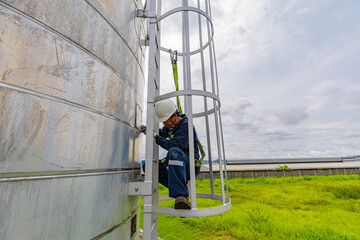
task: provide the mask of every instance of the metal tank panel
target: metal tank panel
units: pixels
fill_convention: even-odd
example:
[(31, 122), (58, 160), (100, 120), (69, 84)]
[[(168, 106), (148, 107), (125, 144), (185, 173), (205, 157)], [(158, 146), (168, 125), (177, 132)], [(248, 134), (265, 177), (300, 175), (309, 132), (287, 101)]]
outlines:
[[(118, 72), (121, 76), (134, 85), (136, 80), (132, 74), (138, 71), (138, 68), (143, 69), (141, 60), (144, 54), (142, 48), (139, 44), (140, 39), (144, 32), (141, 20), (136, 17), (136, 9), (141, 5), (139, 0), (134, 2), (130, 0), (124, 1), (115, 0), (103, 1), (103, 2), (112, 4), (98, 4), (99, 1), (84, 0), (64, 1), (44, 1), (30, 0), (26, 1), (20, 0), (5, 0), (3, 6), (9, 8), (28, 18), (35, 23), (41, 25), (54, 33), (63, 37), (92, 54)], [(107, 7), (113, 8), (109, 10)]]
[[(143, 81), (143, 74), (138, 62), (130, 50), (126, 51), (113, 45), (111, 53), (107, 58), (99, 58), (77, 45), (60, 35), (51, 31), (44, 26), (29, 19), (24, 16), (9, 9), (2, 8), (3, 13), (0, 17), (2, 34), (2, 44), (1, 57), (7, 61), (0, 65), (0, 81), (70, 101), (82, 105), (87, 106), (122, 119), (132, 124), (135, 116), (124, 116), (129, 115), (135, 102), (130, 95), (138, 92), (142, 94), (136, 94), (137, 102), (142, 103)], [(104, 39), (110, 42), (115, 42), (111, 37), (115, 37), (126, 46), (118, 34)], [(116, 56), (118, 63), (113, 64), (117, 69), (111, 67), (110, 63)], [(113, 101), (119, 96), (123, 98), (118, 101)], [(104, 47), (99, 47), (101, 51), (105, 51)], [(105, 83), (100, 79), (106, 79)]]
[[(48, 239), (91, 239), (112, 228), (118, 226), (117, 231), (122, 232), (123, 236), (130, 235), (129, 230), (121, 230), (128, 227), (128, 223), (132, 216), (139, 213), (140, 198), (136, 197), (130, 197), (126, 195), (127, 187), (126, 182), (137, 177), (136, 171), (119, 174), (112, 174), (96, 176), (78, 177), (12, 182), (1, 183), (0, 208), (0, 239), (25, 239), (29, 240)], [(121, 237), (117, 239), (131, 239)]]
[(0, 165), (1, 173), (20, 172), (57, 171), (87, 169), (130, 168), (138, 167), (140, 162), (139, 133), (130, 126), (103, 115), (82, 109), (77, 106), (64, 103), (7, 88), (0, 87), (1, 120), (0, 125), (1, 135), (0, 154), (1, 158)]
[(105, 233), (104, 239), (130, 238), (130, 220), (139, 209), (139, 197), (128, 197), (126, 183), (139, 178), (140, 146), (139, 131), (134, 127), (141, 123), (144, 77), (144, 50), (140, 43), (145, 38), (144, 21), (136, 17), (136, 10), (143, 7), (140, 0), (86, 0), (64, 1), (6, 0), (0, 2), (0, 239), (89, 239)]

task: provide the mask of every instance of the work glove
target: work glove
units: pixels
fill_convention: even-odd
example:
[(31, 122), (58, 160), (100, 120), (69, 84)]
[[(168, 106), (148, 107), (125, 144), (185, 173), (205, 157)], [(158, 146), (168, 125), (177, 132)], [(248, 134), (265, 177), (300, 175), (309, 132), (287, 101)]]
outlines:
[(158, 136), (156, 132), (154, 130), (153, 132), (153, 137), (156, 139)]
[[(146, 136), (146, 126), (145, 125), (141, 125), (140, 128), (140, 132), (145, 134)], [(153, 137), (156, 138), (158, 136), (154, 130), (153, 133)]]
[(141, 125), (140, 128), (140, 132), (146, 135), (146, 126), (145, 125)]

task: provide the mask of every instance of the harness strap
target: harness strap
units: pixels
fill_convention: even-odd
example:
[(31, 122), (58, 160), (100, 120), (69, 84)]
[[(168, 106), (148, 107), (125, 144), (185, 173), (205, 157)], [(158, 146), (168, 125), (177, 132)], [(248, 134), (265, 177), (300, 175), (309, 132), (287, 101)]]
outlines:
[[(170, 55), (173, 72), (175, 87), (176, 91), (179, 91), (178, 80), (177, 60), (177, 50), (176, 50), (173, 52), (170, 48)], [(199, 142), (199, 149), (201, 154), (201, 158), (195, 160), (195, 166), (200, 167), (204, 158), (206, 155), (202, 145), (199, 139), (198, 144)], [(180, 116), (182, 113), (183, 115), (180, 101), (179, 96), (176, 97), (177, 101), (177, 105)]]
[[(177, 61), (177, 51), (175, 50), (173, 54), (171, 50), (170, 51), (170, 56), (172, 65), (174, 80), (176, 92), (177, 91), (179, 90), (178, 79)], [(176, 97), (178, 110), (180, 115), (183, 115), (180, 101), (179, 96)]]

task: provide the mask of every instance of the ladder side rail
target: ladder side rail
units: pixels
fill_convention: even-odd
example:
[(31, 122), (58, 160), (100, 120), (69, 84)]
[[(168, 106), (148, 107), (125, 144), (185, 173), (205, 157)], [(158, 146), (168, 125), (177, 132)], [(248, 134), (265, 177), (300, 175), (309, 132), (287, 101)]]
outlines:
[[(219, 139), (220, 139), (219, 129), (218, 110), (216, 106), (216, 102), (217, 101), (213, 100), (213, 105), (215, 110), (214, 114), (215, 120), (216, 136), (218, 153), (219, 165), (219, 171), (221, 184), (221, 188), (223, 205), (227, 204), (226, 203), (225, 198), (224, 183), (224, 179), (222, 165), (222, 160), (221, 147)], [(212, 43), (210, 40), (209, 46), (209, 50), (210, 68), (211, 78), (212, 90), (215, 95), (215, 84), (214, 67), (212, 47)], [(209, 22), (207, 22), (208, 40), (212, 39), (211, 38), (210, 30), (210, 26)], [(208, 5), (208, 0), (206, 0), (205, 3), (206, 9), (206, 13), (209, 14)]]
[[(156, 72), (157, 70), (155, 61), (156, 53), (156, 41), (155, 37), (156, 33), (156, 19), (152, 18), (148, 18), (149, 51), (148, 62), (148, 85), (147, 108), (147, 132), (150, 133), (146, 135), (146, 153), (145, 166), (146, 164), (145, 173), (145, 182), (151, 182), (153, 195), (149, 196), (144, 196), (144, 214), (143, 220), (144, 236), (144, 240), (150, 240), (157, 239), (158, 235), (158, 214), (152, 210), (152, 206), (156, 203), (157, 199), (153, 196), (157, 194), (157, 180), (154, 181), (154, 177), (156, 173), (156, 168), (157, 154), (152, 133), (158, 124), (155, 122), (154, 111), (154, 98), (156, 95), (157, 88)], [(150, 0), (147, 5), (147, 10), (154, 12), (156, 8), (156, 0)]]
[[(222, 122), (221, 111), (219, 108), (219, 115), (220, 127), (221, 139), (223, 155), (224, 165), (225, 174), (226, 186), (227, 197), (230, 198), (229, 194), (227, 168), (226, 158), (224, 140), (223, 127)], [(215, 40), (213, 35), (212, 39), (212, 43), (214, 56), (214, 60), (215, 74), (216, 80), (217, 96), (220, 96), (219, 89), (219, 80), (218, 76), (216, 55), (215, 46)], [(211, 0), (209, 0), (209, 15), (210, 19), (212, 19), (211, 2)]]
[[(196, 193), (195, 170), (194, 144), (194, 132), (193, 128), (192, 105), (192, 95), (188, 95), (184, 97), (188, 100), (187, 101), (186, 113), (188, 118), (188, 132), (189, 152), (190, 182), (189, 180), (190, 186), (190, 192), (192, 209), (197, 209)], [(185, 48), (183, 52), (185, 53), (186, 72), (186, 76), (185, 80), (186, 84), (186, 90), (191, 90), (191, 75), (190, 52), (190, 45), (189, 22), (189, 16), (187, 11), (184, 11), (183, 20), (183, 24), (185, 36), (184, 41), (185, 39)], [(188, 0), (183, 0), (183, 6), (188, 8)]]
[[(186, 80), (187, 76), (186, 71), (187, 73), (187, 68), (185, 52), (186, 50), (186, 43), (185, 34), (186, 36), (185, 28), (185, 24), (184, 20), (186, 16), (185, 13), (187, 12), (183, 11), (182, 14), (182, 51), (184, 54), (182, 55), (183, 65), (183, 89), (186, 90), (187, 88), (187, 82)], [(187, 102), (188, 100), (185, 95), (184, 98), (184, 111), (185, 113), (188, 111), (187, 106)], [(183, 7), (185, 3), (184, 2), (185, 0), (182, 1), (182, 5)]]
[[(217, 66), (216, 55), (215, 46), (214, 35), (211, 40), (212, 41), (212, 45), (214, 58), (215, 76), (216, 81), (216, 85), (217, 93), (216, 93), (219, 97), (219, 86), (218, 75)], [(211, 0), (209, 0), (209, 13), (211, 19)]]
[[(226, 188), (227, 196), (229, 199), (228, 177), (227, 179), (227, 169), (226, 158), (224, 140), (223, 130), (221, 114), (221, 110), (219, 107), (219, 119), (220, 127), (221, 143), (223, 156), (224, 174), (225, 172)], [(218, 82), (219, 82), (218, 78), (217, 65), (215, 49), (214, 37), (212, 41), (212, 42), (214, 57), (215, 75), (216, 79), (217, 91), (217, 96), (219, 96), (219, 86)]]
[[(153, 138), (153, 147), (154, 151), (153, 164), (153, 184), (152, 205), (152, 209), (151, 209), (153, 217), (152, 228), (152, 240), (158, 240), (158, 213), (153, 210), (153, 206), (158, 206), (158, 189), (159, 185), (158, 181), (159, 171), (159, 148)], [(161, 81), (160, 80), (160, 63), (161, 65), (160, 56), (160, 50), (159, 48), (161, 44), (161, 37), (160, 33), (161, 29), (161, 23), (156, 21), (155, 28), (155, 45), (156, 43), (155, 60), (157, 64), (155, 71), (155, 85), (157, 86), (155, 89), (155, 96), (158, 96), (160, 92)], [(161, 0), (157, 0), (157, 7), (156, 14), (158, 17), (161, 13)], [(155, 122), (154, 128), (157, 135), (159, 131), (159, 123)], [(154, 108), (154, 105), (151, 106)]]
[[(207, 141), (209, 168), (210, 181), (211, 193), (213, 197), (214, 195), (214, 188), (213, 173), (212, 162), (211, 143), (209, 126), (208, 107), (207, 103), (207, 99), (208, 98), (204, 97), (204, 107), (205, 117), (206, 133)], [(201, 64), (202, 74), (203, 90), (205, 91), (207, 90), (206, 85), (205, 67), (204, 58), (204, 54), (203, 49), (200, 50)], [(199, 37), (199, 42), (201, 47), (203, 45), (202, 32), (202, 27), (201, 16), (198, 12)], [(200, 10), (200, 0), (197, 0), (197, 5)]]
[(225, 151), (224, 140), (223, 131), (222, 122), (221, 111), (219, 108), (219, 116), (220, 128), (221, 140), (223, 153), (224, 165), (225, 174), (226, 188), (227, 198), (230, 198), (229, 193), (228, 182), (227, 167)]

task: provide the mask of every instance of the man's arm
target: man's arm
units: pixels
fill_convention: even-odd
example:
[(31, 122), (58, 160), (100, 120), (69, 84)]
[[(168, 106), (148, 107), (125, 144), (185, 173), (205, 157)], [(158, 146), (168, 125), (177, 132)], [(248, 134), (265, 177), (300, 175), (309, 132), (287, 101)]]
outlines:
[(161, 136), (165, 138), (169, 137), (169, 129), (165, 127), (161, 128), (159, 130), (159, 136)]
[[(186, 151), (188, 144), (188, 135), (187, 124), (183, 125), (180, 130), (179, 128), (176, 133), (170, 140), (160, 135), (157, 137), (156, 138), (156, 143), (166, 150), (168, 150), (173, 147), (177, 147), (184, 151)], [(169, 135), (167, 131), (167, 136)]]
[[(169, 134), (166, 128), (164, 127), (163, 129), (159, 129), (159, 135), (166, 138), (167, 136), (168, 138)], [(141, 125), (139, 131), (140, 129), (140, 132), (146, 135), (146, 127), (145, 125)], [(158, 136), (155, 132), (154, 130), (153, 135), (155, 139), (156, 137), (157, 136)]]
[(173, 147), (177, 147), (180, 148), (179, 144), (173, 139), (168, 140), (166, 137), (163, 137), (159, 135), (156, 138), (156, 143), (163, 148), (167, 150), (168, 150)]

